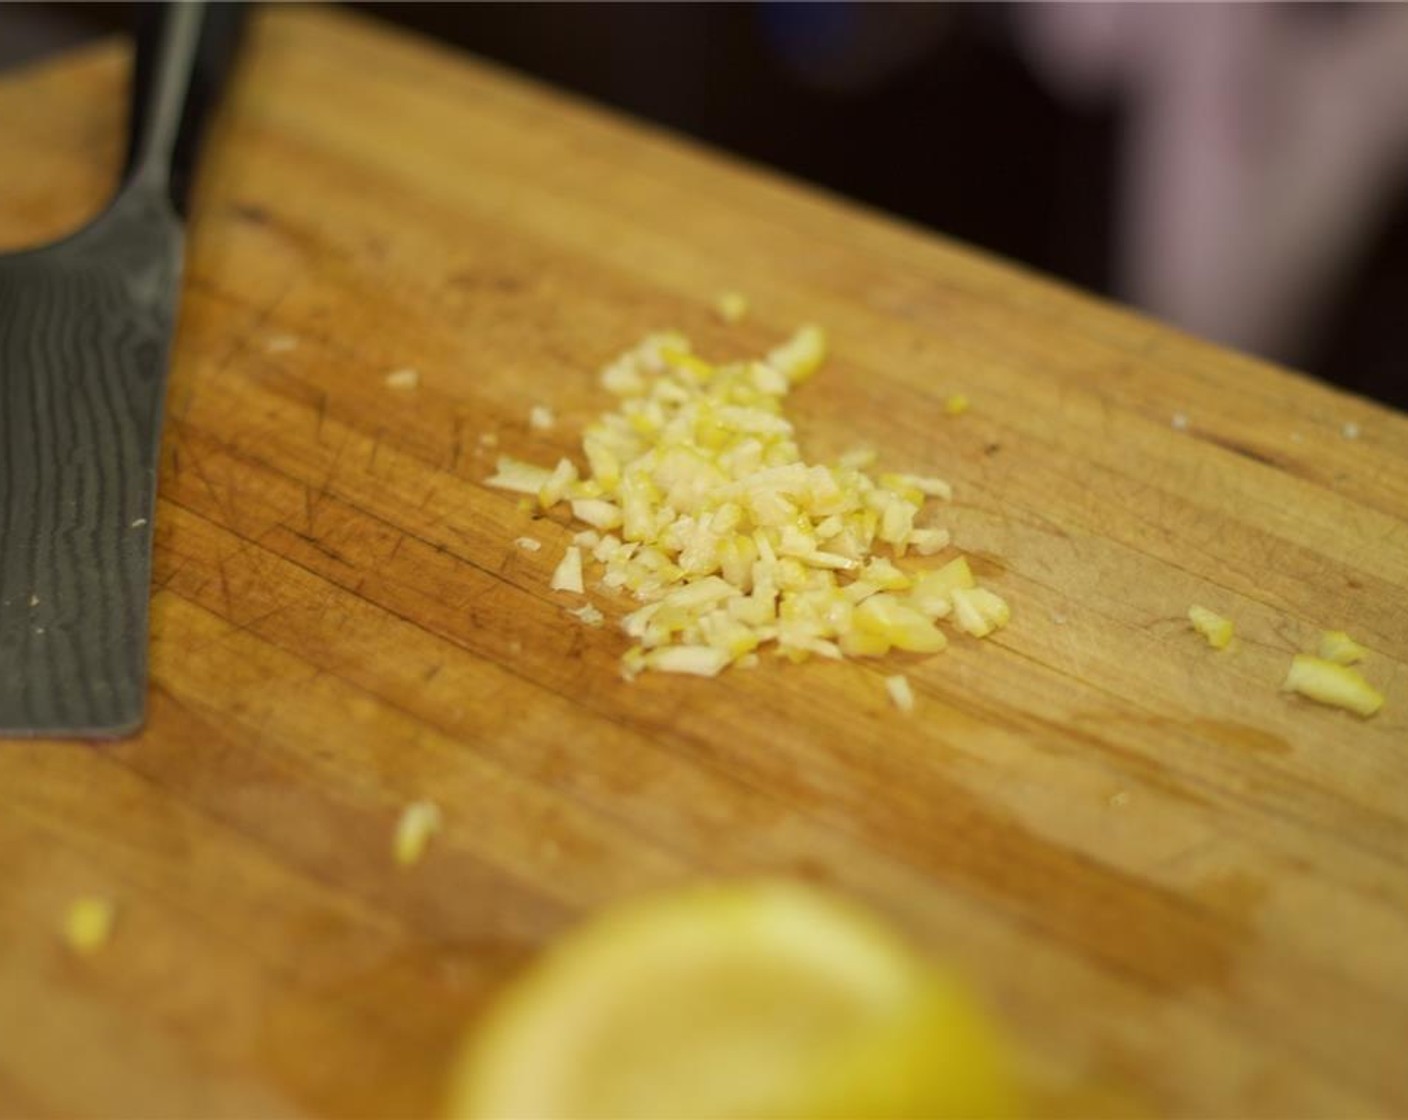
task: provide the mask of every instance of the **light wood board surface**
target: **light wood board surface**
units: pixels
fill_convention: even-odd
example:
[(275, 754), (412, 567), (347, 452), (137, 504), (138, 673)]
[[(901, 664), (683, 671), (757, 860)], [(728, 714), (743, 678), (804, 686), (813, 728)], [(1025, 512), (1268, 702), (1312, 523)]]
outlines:
[[(1408, 1099), (1408, 418), (1195, 340), (972, 252), (345, 14), (281, 7), (263, 13), (201, 175), (168, 406), (156, 536), (151, 713), (145, 733), (122, 744), (0, 743), (0, 1114), (47, 1116), (427, 1115), (464, 1023), (535, 950), (603, 903), (693, 877), (768, 872), (805, 876), (868, 903), (969, 978), (1016, 1038), (1034, 1072), (1125, 1086), (1152, 1112), (1179, 1115), (1404, 1115)], [(581, 627), (546, 583), (570, 532), (483, 485), (493, 466), (482, 433), (523, 458), (554, 462), (607, 400), (595, 371), (650, 330), (676, 326), (717, 357), (758, 353), (807, 319), (829, 328), (835, 357), (791, 402), (809, 458), (871, 442), (887, 467), (947, 476), (957, 492), (942, 521), (1015, 614), (1000, 636), (902, 664), (919, 696), (908, 718), (886, 700), (888, 662), (765, 666), (714, 680), (618, 677), (623, 635)], [(0, 243), (11, 248), (65, 233), (96, 210), (111, 187), (121, 147), (125, 52), (114, 43), (0, 78)], [(1279, 693), (1289, 659), (1326, 628), (1346, 629), (1373, 651), (1363, 671), (1389, 698), (1369, 722)], [(68, 901), (85, 892), (115, 897), (120, 919), (105, 953), (79, 960), (56, 934)], [(425, 796), (443, 805), (447, 827), (415, 870), (394, 868), (389, 838), (402, 805)], [(1215, 654), (1184, 621), (1196, 601), (1237, 621), (1237, 647)], [(710, 305), (725, 287), (750, 295), (752, 317), (725, 328)], [(385, 373), (416, 368), (418, 390), (389, 390)], [(561, 417), (549, 433), (526, 425), (540, 402)], [(955, 390), (973, 400), (961, 418), (942, 413)], [(546, 541), (535, 555), (512, 546), (526, 532)], [(613, 623), (624, 604), (593, 595)]]

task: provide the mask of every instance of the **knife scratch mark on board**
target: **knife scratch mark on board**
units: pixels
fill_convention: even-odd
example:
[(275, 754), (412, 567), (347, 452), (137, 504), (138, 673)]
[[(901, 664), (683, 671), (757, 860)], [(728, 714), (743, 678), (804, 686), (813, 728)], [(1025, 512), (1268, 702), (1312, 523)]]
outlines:
[(344, 556), (331, 546), (314, 536), (291, 528), (295, 536), (327, 558), (344, 565), (352, 566)]
[(381, 442), (385, 429), (379, 426), (375, 431), (367, 467), (367, 473), (371, 474), (375, 473), (376, 462)]
[(456, 416), (454, 420), (449, 468), (452, 473), (458, 471), (463, 449), (463, 436), (464, 418)]
[[(207, 473), (201, 456), (197, 454), (192, 445), (187, 441), (186, 447), (194, 473), (208, 492), (211, 498), (224, 517), (225, 524), (233, 526), (234, 522), (231, 508), (227, 501), (227, 496), (222, 494), (215, 486)], [(185, 435), (185, 429), (178, 429), (184, 441)]]
[(224, 612), (227, 618), (233, 614), (232, 602), (225, 557), (220, 557), (218, 568), (224, 606)]
[(325, 502), (331, 495), (331, 487), (338, 470), (343, 455), (352, 437), (351, 430), (344, 430), (343, 437), (336, 450), (325, 474), (314, 495), (307, 502), (308, 531), (314, 534), (316, 515), (320, 513)]
[(272, 608), (256, 615), (241, 622), (233, 624), (232, 628), (224, 632), (217, 641), (222, 644), (227, 643), (245, 634), (259, 636), (264, 623), (282, 613), (286, 608), (286, 604), (280, 603)]

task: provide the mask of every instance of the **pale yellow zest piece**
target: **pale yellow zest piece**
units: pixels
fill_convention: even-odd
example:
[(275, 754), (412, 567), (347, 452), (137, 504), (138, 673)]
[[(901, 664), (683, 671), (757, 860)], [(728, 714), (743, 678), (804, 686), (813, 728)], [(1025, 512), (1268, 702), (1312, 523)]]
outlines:
[(966, 412), (970, 406), (969, 398), (961, 393), (956, 393), (949, 396), (945, 403), (945, 413), (950, 416), (957, 416)]
[(880, 477), (882, 485), (898, 490), (911, 488), (926, 496), (935, 497), (948, 501), (952, 499), (952, 487), (946, 480), (924, 477), (911, 474), (887, 474)]
[(393, 840), (393, 852), (396, 862), (403, 867), (412, 866), (420, 862), (431, 838), (443, 827), (443, 817), (439, 806), (430, 801), (420, 800), (407, 805), (399, 818)]
[(599, 627), (603, 625), (604, 619), (603, 613), (592, 604), (586, 604), (578, 608), (572, 609), (568, 612), (576, 617), (586, 625), (593, 627)]
[(384, 381), (387, 387), (400, 391), (411, 391), (418, 387), (420, 380), (420, 375), (418, 371), (412, 368), (403, 368), (390, 372), (385, 375)]
[(569, 490), (578, 480), (578, 472), (575, 464), (564, 456), (537, 489), (539, 501), (543, 508), (548, 508), (560, 501), (567, 495)]
[(520, 549), (530, 552), (536, 552), (540, 550), (542, 546), (540, 541), (531, 537), (524, 536), (515, 539), (515, 543)]
[(1010, 609), (1005, 601), (999, 596), (987, 589), (979, 587), (971, 588), (955, 587), (951, 594), (954, 618), (959, 628), (974, 637), (985, 638), (1010, 621)]
[(1216, 649), (1225, 649), (1233, 638), (1234, 627), (1231, 621), (1202, 606), (1194, 605), (1188, 609), (1188, 617), (1195, 630), (1205, 638), (1209, 645)]
[(685, 646), (666, 646), (645, 653), (644, 666), (658, 671), (710, 677), (716, 676), (731, 660), (728, 651), (709, 646)]
[(542, 467), (506, 456), (500, 456), (497, 461), (497, 469), (494, 475), (485, 480), (485, 485), (514, 492), (532, 495), (537, 495), (542, 488), (553, 476), (553, 472)]
[(894, 705), (905, 713), (912, 712), (915, 707), (915, 697), (911, 686), (907, 678), (903, 675), (892, 675), (885, 678), (886, 689)]
[(1366, 718), (1375, 714), (1383, 705), (1384, 697), (1355, 670), (1328, 660), (1306, 654), (1296, 654), (1283, 686), (1284, 690), (1298, 693), (1319, 703), (1342, 708)]
[(840, 467), (858, 470), (866, 469), (874, 465), (878, 458), (878, 454), (875, 449), (868, 447), (858, 447), (846, 452), (840, 456), (838, 463)]
[(476, 1026), (455, 1068), (445, 1111), (449, 1120), (578, 1118), (716, 1120), (744, 1117), (831, 1118), (988, 1118), (1026, 1114), (1003, 1044), (968, 994), (865, 912), (808, 888), (782, 881), (695, 887), (618, 906), (564, 938), (509, 988)]
[(1323, 634), (1319, 645), (1318, 654), (1323, 659), (1341, 665), (1352, 665), (1364, 659), (1368, 653), (1367, 649), (1355, 641), (1344, 631), (1328, 631)]
[(76, 953), (87, 956), (100, 951), (109, 942), (116, 918), (116, 906), (110, 899), (94, 896), (85, 896), (74, 900), (66, 911), (62, 930), (64, 941)]
[(572, 500), (570, 504), (574, 517), (598, 530), (607, 531), (619, 528), (623, 522), (620, 508), (608, 501), (601, 499), (582, 498)]
[(933, 618), (944, 617), (950, 614), (953, 606), (953, 593), (957, 590), (976, 588), (976, 583), (966, 559), (961, 556), (935, 570), (922, 573), (915, 579), (911, 592), (911, 598), (918, 609)]
[(741, 293), (736, 291), (726, 291), (718, 296), (715, 305), (716, 310), (721, 318), (728, 324), (735, 324), (741, 321), (747, 314), (749, 307), (748, 299)]
[(551, 579), (550, 585), (551, 589), (579, 593), (583, 593), (585, 589), (583, 580), (581, 548), (574, 545), (567, 548)]
[(544, 405), (535, 405), (530, 410), (528, 423), (531, 429), (541, 431), (551, 430), (555, 425), (556, 417), (552, 409)]
[(767, 357), (768, 364), (783, 374), (793, 384), (804, 381), (819, 369), (826, 355), (827, 343), (825, 333), (817, 325), (809, 324), (802, 327), (787, 341), (770, 351)]

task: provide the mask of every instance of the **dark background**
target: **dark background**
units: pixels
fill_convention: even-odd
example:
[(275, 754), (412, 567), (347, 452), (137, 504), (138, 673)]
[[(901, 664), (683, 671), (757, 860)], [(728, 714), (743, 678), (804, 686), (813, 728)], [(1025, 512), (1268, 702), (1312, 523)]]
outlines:
[[(1125, 125), (1116, 102), (1080, 110), (1058, 100), (1038, 81), (1014, 44), (1011, 7), (1002, 4), (908, 5), (873, 11), (874, 43), (841, 24), (842, 6), (810, 4), (461, 4), (367, 3), (355, 7), (585, 95), (1115, 298), (1112, 266), (1118, 197), (1115, 172)], [(1408, 190), (1401, 190), (1388, 225), (1331, 300), (1326, 329), (1291, 362), (1326, 379), (1408, 409)], [(0, 66), (127, 26), (131, 6), (122, 4), (0, 5)]]

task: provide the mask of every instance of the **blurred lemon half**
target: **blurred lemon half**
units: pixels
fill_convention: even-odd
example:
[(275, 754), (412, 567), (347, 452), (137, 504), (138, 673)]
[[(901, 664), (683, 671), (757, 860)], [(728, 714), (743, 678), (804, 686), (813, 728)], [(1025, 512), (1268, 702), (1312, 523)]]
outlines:
[(773, 882), (700, 886), (610, 910), (557, 944), (492, 1007), (467, 1044), (455, 1070), (448, 1112), (456, 1120), (632, 1118), (825, 1117), (992, 1117), (1017, 1115), (1022, 1109), (995, 1033), (966, 995), (884, 926), (853, 906), (799, 885)]

